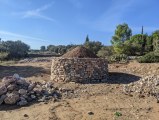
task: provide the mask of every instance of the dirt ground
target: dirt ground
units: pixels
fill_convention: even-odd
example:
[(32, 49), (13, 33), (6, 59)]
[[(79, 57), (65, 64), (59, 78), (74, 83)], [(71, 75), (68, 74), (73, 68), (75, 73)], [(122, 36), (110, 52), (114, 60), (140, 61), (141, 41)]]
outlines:
[[(56, 102), (50, 101), (47, 103), (36, 103), (25, 107), (9, 106), (4, 105), (0, 106), (0, 120), (159, 120), (159, 105), (153, 97), (147, 97), (141, 98), (137, 96), (131, 96), (125, 95), (122, 91), (122, 87), (124, 84), (128, 84), (135, 81), (138, 81), (141, 77), (152, 74), (159, 74), (159, 64), (155, 63), (156, 64), (142, 64), (135, 62), (131, 62), (127, 64), (109, 64), (109, 80), (105, 83), (92, 84), (62, 83), (55, 83), (54, 85), (60, 88), (65, 88), (74, 91), (73, 93), (69, 93), (67, 96)], [(35, 63), (31, 63), (13, 64), (5, 66), (0, 66), (0, 80), (5, 76), (12, 75), (15, 73), (17, 73), (28, 80), (37, 81), (49, 81), (50, 77), (50, 72), (51, 62), (39, 62)], [(121, 113), (119, 116), (114, 113)]]

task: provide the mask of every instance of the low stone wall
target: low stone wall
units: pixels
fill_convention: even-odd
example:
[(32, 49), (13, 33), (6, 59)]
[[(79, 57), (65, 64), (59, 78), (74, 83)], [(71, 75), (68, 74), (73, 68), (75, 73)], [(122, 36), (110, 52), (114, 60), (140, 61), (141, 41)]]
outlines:
[(96, 58), (53, 58), (52, 62), (51, 71), (51, 80), (58, 82), (103, 82), (107, 80), (108, 76), (108, 64), (106, 59)]

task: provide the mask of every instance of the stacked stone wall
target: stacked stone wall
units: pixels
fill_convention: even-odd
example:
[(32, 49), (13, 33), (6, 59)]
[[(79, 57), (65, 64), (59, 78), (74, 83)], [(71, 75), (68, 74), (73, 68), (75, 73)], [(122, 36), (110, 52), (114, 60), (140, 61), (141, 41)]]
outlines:
[(51, 71), (51, 80), (58, 82), (103, 82), (107, 80), (108, 76), (108, 64), (106, 59), (96, 58), (53, 58), (52, 62)]

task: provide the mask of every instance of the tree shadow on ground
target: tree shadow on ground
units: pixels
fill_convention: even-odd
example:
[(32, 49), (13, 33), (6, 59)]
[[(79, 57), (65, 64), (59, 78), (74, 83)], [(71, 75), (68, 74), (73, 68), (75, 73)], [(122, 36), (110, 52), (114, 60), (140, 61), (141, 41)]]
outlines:
[(2, 78), (7, 76), (11, 76), (16, 73), (20, 75), (22, 77), (26, 77), (24, 78), (29, 77), (30, 77), (39, 75), (43, 73), (48, 74), (48, 73), (45, 69), (41, 67), (27, 66), (0, 66), (0, 79), (2, 79)]
[(125, 73), (113, 72), (109, 72), (109, 78), (106, 82), (106, 83), (113, 84), (128, 84), (132, 82), (138, 81), (141, 77), (131, 74)]

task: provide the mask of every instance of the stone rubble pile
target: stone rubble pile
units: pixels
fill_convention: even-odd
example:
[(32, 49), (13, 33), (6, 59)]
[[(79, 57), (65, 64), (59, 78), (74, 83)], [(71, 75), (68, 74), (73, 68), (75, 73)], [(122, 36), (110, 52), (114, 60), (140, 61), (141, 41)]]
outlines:
[(51, 99), (56, 100), (60, 98), (61, 98), (61, 96), (60, 91), (56, 88), (53, 87), (53, 83), (49, 82), (42, 82), (44, 83), (36, 82), (27, 81), (23, 78), (19, 77), (19, 75), (18, 74), (14, 74), (13, 76), (4, 77), (2, 80), (2, 82), (0, 84), (0, 106), (2, 103), (11, 105), (16, 104), (20, 106), (22, 106), (26, 105), (30, 102), (36, 101), (43, 102), (47, 101)]
[(43, 62), (51, 62), (51, 58), (25, 58), (27, 59), (20, 60), (19, 63), (26, 63), (30, 62), (30, 63)]
[(159, 75), (149, 75), (151, 76), (147, 76), (140, 79), (139, 81), (131, 83), (127, 85), (124, 85), (123, 88), (123, 92), (127, 94), (138, 93), (141, 97), (141, 95), (144, 96), (155, 96), (157, 100), (158, 103), (159, 101)]

